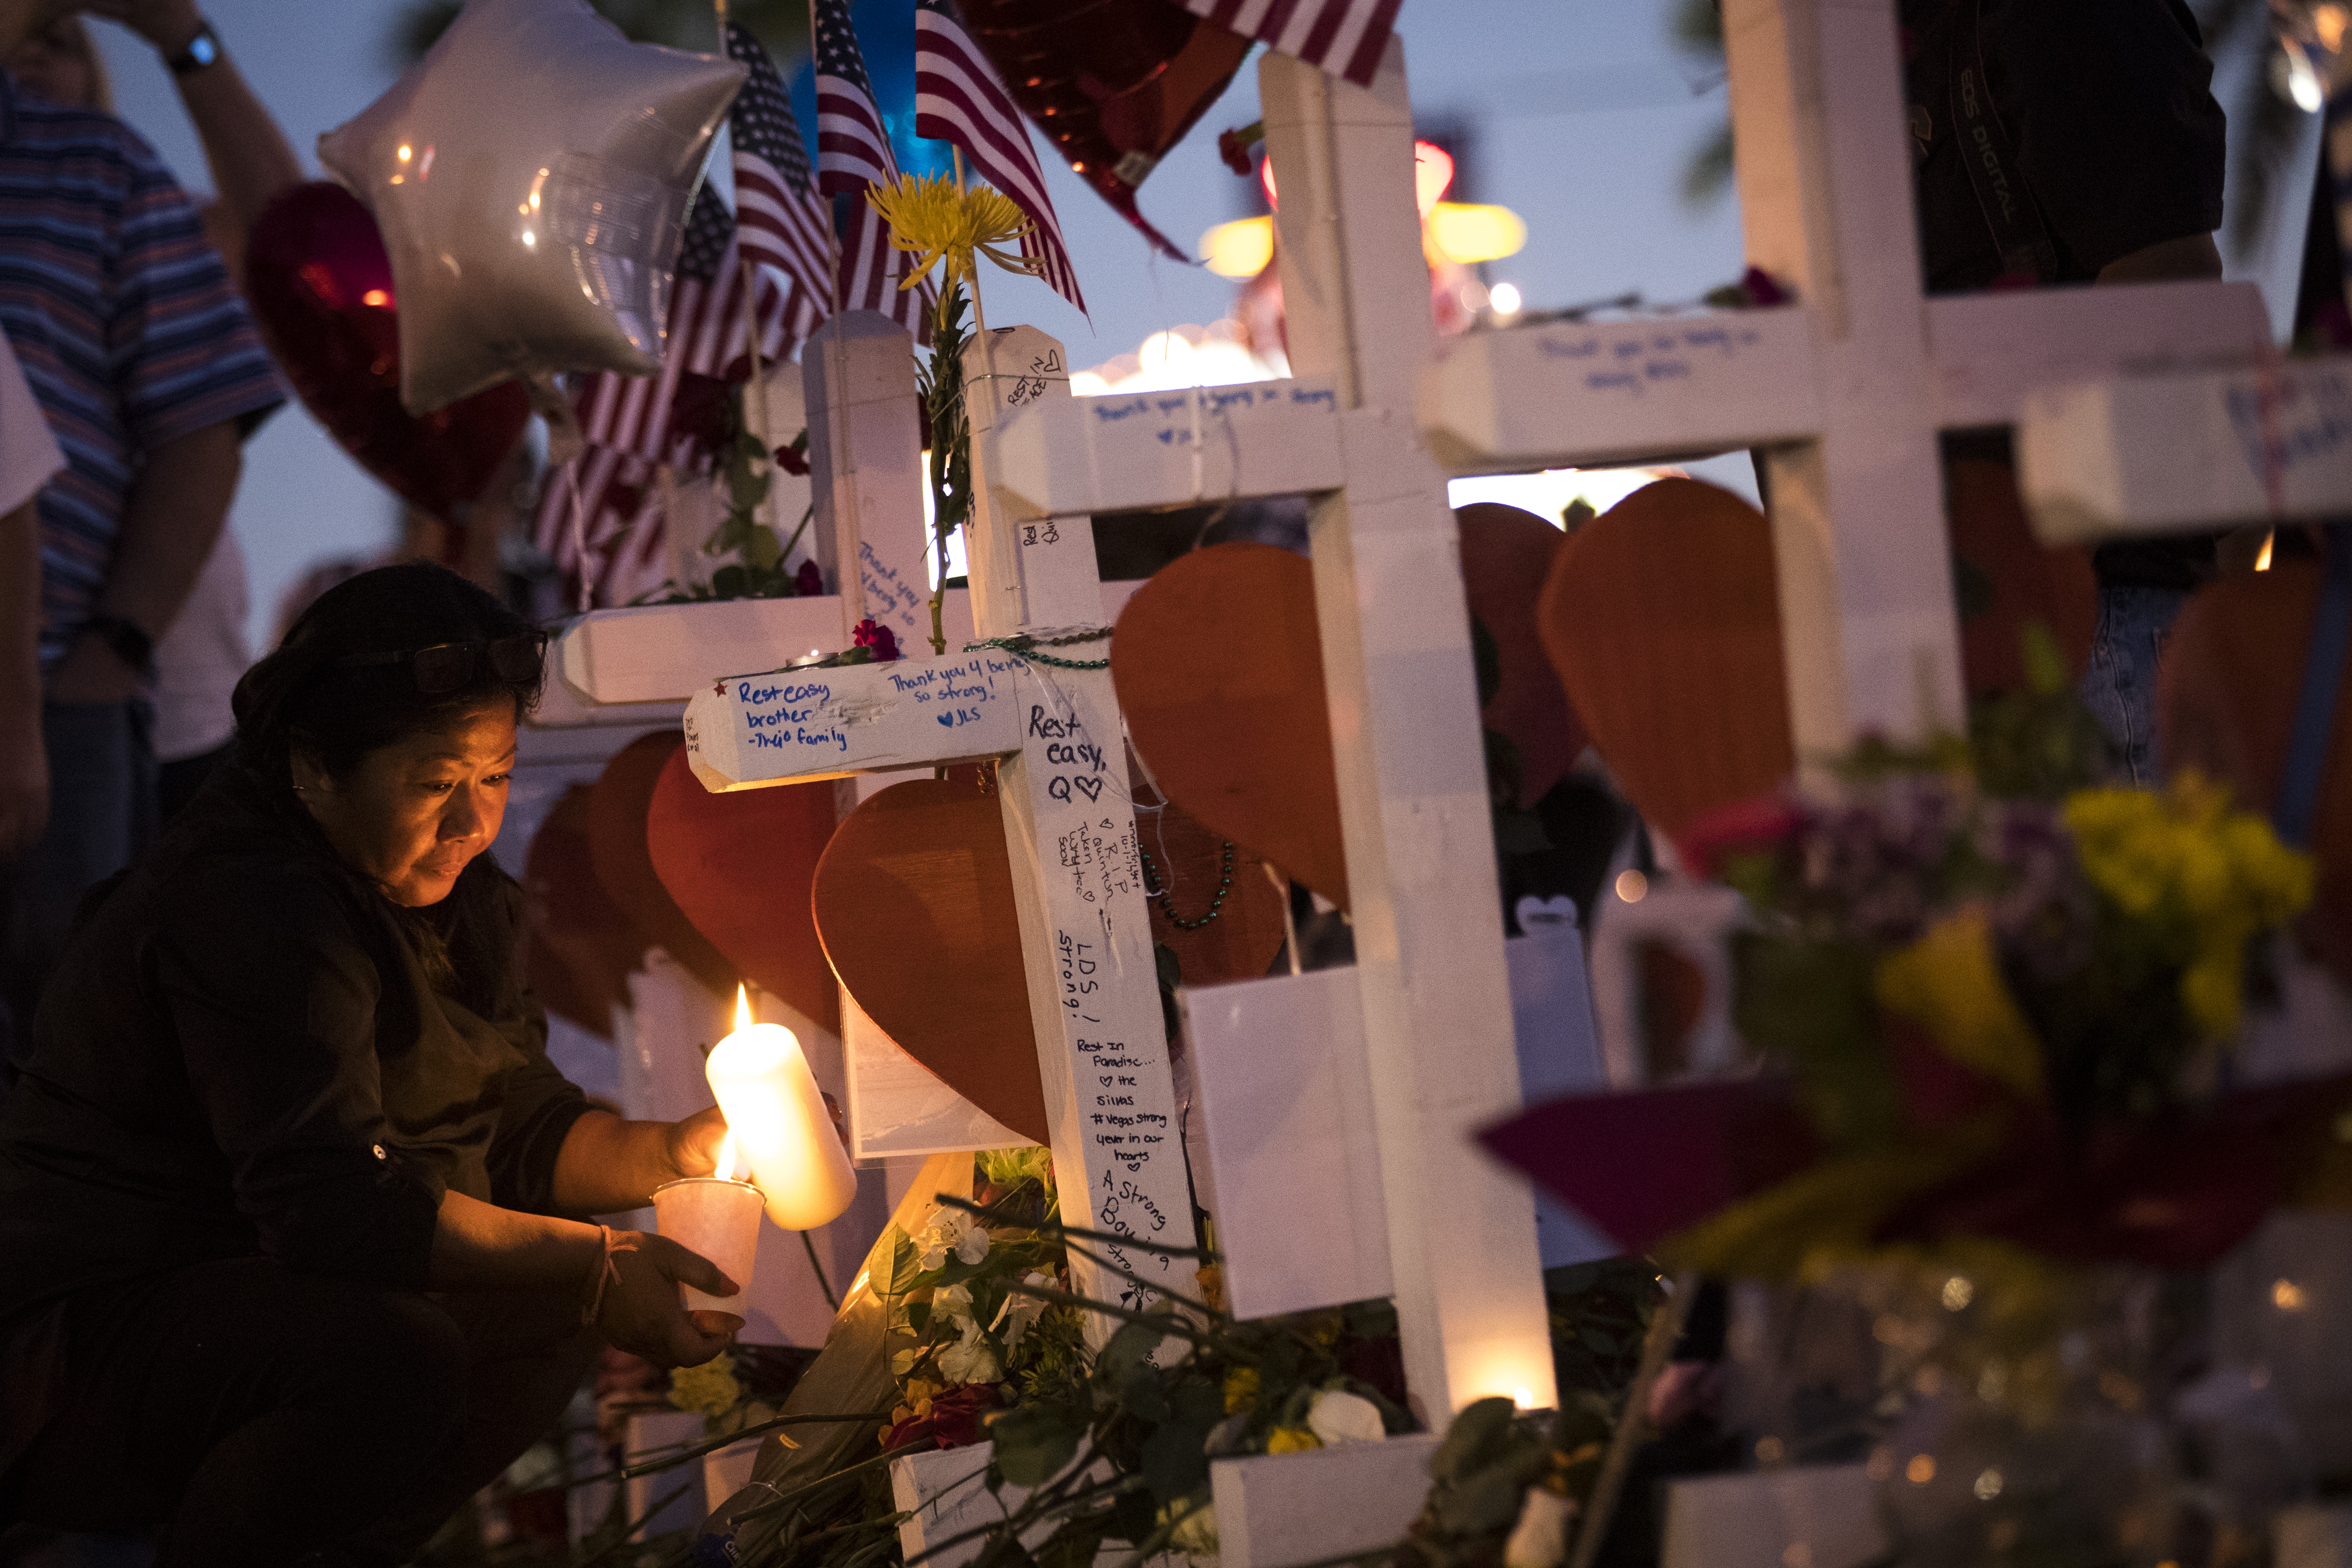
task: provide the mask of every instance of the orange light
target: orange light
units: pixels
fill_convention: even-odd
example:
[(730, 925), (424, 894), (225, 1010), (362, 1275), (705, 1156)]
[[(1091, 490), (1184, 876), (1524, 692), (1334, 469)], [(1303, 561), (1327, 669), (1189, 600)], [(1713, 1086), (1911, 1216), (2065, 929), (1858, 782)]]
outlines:
[(735, 1028), (739, 1030), (749, 1029), (754, 1020), (748, 1000), (747, 988), (739, 982), (738, 998), (735, 1012)]
[(1426, 219), (1450, 186), (1454, 173), (1454, 161), (1444, 150), (1424, 140), (1414, 142), (1416, 201), (1420, 215)]
[(367, 290), (362, 297), (364, 305), (373, 308), (384, 308), (390, 305), (391, 298), (387, 291), (379, 288)]

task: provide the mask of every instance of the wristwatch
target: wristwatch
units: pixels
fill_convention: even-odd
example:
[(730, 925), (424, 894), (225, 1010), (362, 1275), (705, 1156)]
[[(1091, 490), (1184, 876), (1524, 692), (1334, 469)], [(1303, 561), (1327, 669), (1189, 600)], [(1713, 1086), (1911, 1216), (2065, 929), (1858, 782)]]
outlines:
[(221, 57), (223, 51), (218, 37), (210, 22), (202, 21), (198, 31), (184, 48), (166, 62), (171, 72), (177, 77), (191, 74), (213, 64)]
[(133, 622), (121, 616), (99, 615), (83, 622), (80, 630), (97, 638), (127, 665), (143, 674), (151, 672), (152, 667), (153, 641), (150, 634)]

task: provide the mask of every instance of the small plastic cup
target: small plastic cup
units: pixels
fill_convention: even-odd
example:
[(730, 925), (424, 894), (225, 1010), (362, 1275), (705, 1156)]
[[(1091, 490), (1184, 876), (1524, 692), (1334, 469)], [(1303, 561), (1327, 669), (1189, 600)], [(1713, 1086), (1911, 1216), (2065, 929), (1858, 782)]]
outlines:
[[(752, 1277), (764, 1198), (759, 1188), (748, 1183), (716, 1177), (695, 1177), (667, 1183), (653, 1192), (657, 1231), (708, 1260), (746, 1291)], [(743, 1326), (742, 1293), (720, 1298), (681, 1282), (682, 1303), (688, 1312), (730, 1319), (732, 1329)]]

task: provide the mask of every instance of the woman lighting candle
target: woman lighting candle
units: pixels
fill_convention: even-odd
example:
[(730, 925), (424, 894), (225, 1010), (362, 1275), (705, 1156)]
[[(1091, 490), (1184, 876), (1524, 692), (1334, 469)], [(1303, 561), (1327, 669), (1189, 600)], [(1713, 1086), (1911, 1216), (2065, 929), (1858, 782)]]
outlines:
[(0, 1125), (0, 1522), (156, 1535), (159, 1566), (407, 1562), (452, 1511), (554, 1424), (603, 1340), (666, 1365), (700, 1364), (726, 1346), (683, 1310), (680, 1284), (730, 1297), (737, 1282), (673, 1239), (602, 1228), (588, 1217), (640, 1208), (656, 1186), (709, 1173), (724, 1129), (715, 1108), (677, 1124), (633, 1122), (592, 1107), (547, 1060), (544, 1021), (517, 964), (523, 893), (488, 854), (507, 802), (520, 718), (537, 695), (543, 639), (489, 594), (439, 567), (409, 563), (361, 575), (323, 595), (237, 687), (238, 754), (132, 869), (92, 891), (33, 1029), (33, 1047)]

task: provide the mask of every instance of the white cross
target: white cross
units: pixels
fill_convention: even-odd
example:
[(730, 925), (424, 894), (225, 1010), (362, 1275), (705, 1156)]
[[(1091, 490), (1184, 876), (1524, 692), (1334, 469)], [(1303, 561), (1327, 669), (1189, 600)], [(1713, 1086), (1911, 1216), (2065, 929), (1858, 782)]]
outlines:
[[(1108, 659), (1107, 637), (1038, 650), (1038, 664), (993, 648), (886, 664), (728, 677), (696, 691), (685, 718), (691, 763), (715, 790), (995, 758), (1056, 1176), (1071, 1222), (1184, 1249), (1195, 1239), (1137, 850), (1122, 731), (1107, 670), (1066, 667)], [(972, 344), (966, 356), (967, 403), (973, 440), (972, 617), (982, 636), (999, 638), (1097, 628), (1104, 607), (1085, 520), (1013, 526), (996, 516), (985, 486), (991, 436), (1002, 409), (1069, 395), (1061, 345), (1033, 329), (1015, 327)], [(1189, 1260), (1110, 1246), (1107, 1253), (1130, 1273), (1192, 1293)], [(1138, 1307), (1150, 1298), (1141, 1287), (1074, 1258), (1074, 1281), (1082, 1291)], [(851, 507), (835, 503), (843, 559), (859, 537)], [(887, 411), (904, 422), (908, 401)]]
[(1535, 325), (1455, 340), (1426, 373), (1419, 404), (1433, 444), (1457, 473), (1765, 448), (1796, 754), (1808, 758), (1837, 754), (1867, 730), (1905, 737), (1961, 721), (1958, 645), (1936, 435), (1943, 430), (2014, 423), (2034, 391), (2126, 371), (2248, 355), (2267, 342), (2267, 320), (2250, 284), (2173, 283), (1923, 298), (1895, 8), (1889, 0), (1725, 0), (1724, 19), (1743, 222), (1749, 261), (1793, 289), (1798, 304), (1770, 309), (1613, 325)]
[(2051, 541), (2073, 541), (2352, 514), (2352, 354), (2180, 371), (2129, 374), (2044, 390), (2031, 399), (2017, 431), (2021, 487), (2040, 533)]

